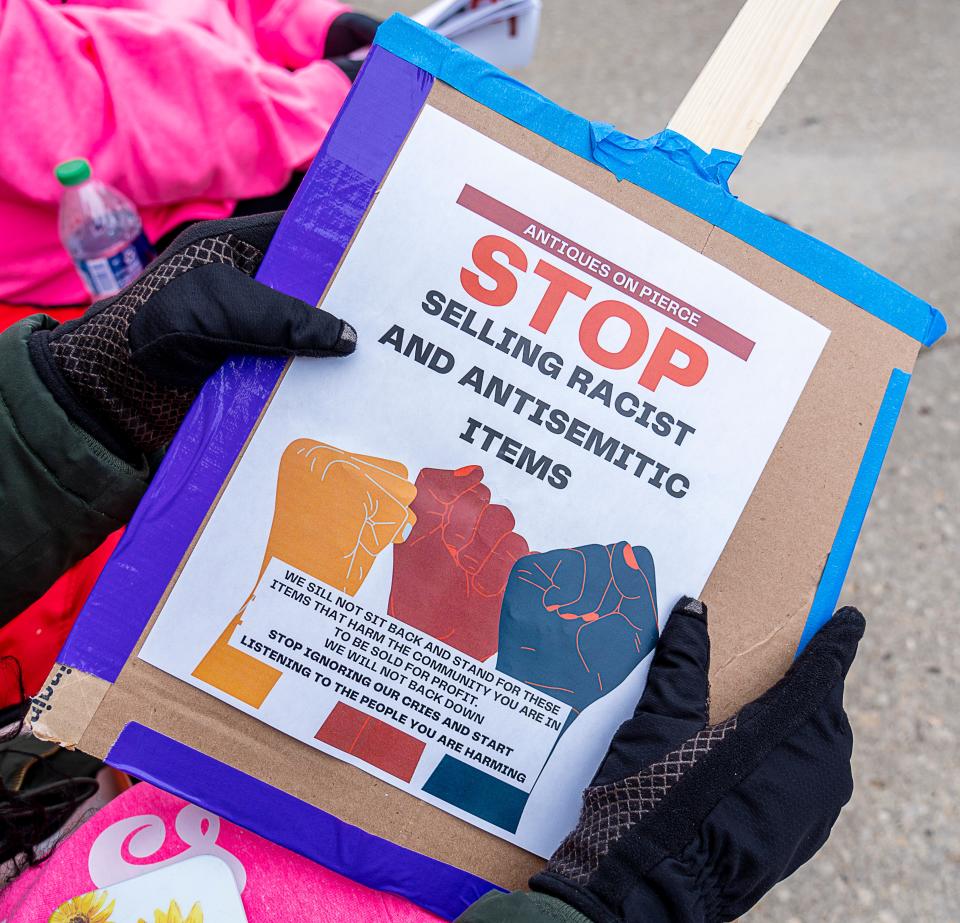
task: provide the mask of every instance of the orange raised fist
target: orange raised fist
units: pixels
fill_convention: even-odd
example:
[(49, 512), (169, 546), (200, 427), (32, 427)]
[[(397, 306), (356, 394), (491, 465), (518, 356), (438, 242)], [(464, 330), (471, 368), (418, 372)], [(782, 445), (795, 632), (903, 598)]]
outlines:
[(282, 674), (275, 668), (228, 644), (271, 559), (276, 558), (352, 596), (358, 591), (379, 553), (392, 543), (400, 543), (417, 519), (410, 507), (417, 490), (407, 479), (407, 469), (401, 463), (381, 458), (349, 454), (331, 445), (306, 438), (293, 441), (282, 454), (279, 468), (274, 516), (260, 572), (248, 598), (192, 675), (257, 708)]
[(478, 465), (455, 470), (423, 469), (416, 480), (416, 497), (411, 507), (417, 521), (407, 541), (395, 548), (393, 576), (388, 614), (481, 661), (496, 652), (501, 601), (513, 563), (529, 552), (526, 540), (514, 531), (515, 519), (507, 507), (492, 503), (489, 489), (482, 483), (483, 471)]
[(276, 558), (350, 595), (358, 591), (379, 553), (392, 543), (403, 542), (407, 529), (417, 521), (410, 507), (417, 490), (407, 479), (407, 469), (401, 463), (381, 458), (353, 455), (324, 443), (300, 438), (289, 445), (281, 458), (278, 476), (275, 512), (261, 570), (261, 577), (271, 558)]

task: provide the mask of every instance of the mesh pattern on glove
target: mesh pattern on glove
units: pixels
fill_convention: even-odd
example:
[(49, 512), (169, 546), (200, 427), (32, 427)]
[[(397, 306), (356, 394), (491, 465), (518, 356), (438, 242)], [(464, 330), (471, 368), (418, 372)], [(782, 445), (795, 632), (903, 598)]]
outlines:
[(614, 844), (631, 828), (640, 823), (644, 815), (657, 805), (684, 773), (736, 728), (737, 715), (721, 723), (705, 728), (662, 759), (636, 774), (606, 785), (588, 788), (585, 792), (581, 816), (575, 829), (567, 836), (551, 859), (547, 869), (578, 884), (586, 884)]
[(51, 352), (63, 375), (82, 400), (97, 407), (110, 424), (124, 434), (131, 443), (143, 452), (149, 453), (166, 445), (172, 438), (195, 396), (196, 391), (161, 385), (149, 378), (132, 361), (128, 333), (133, 317), (149, 298), (178, 276), (200, 266), (213, 263), (226, 263), (249, 275), (255, 272), (264, 254), (256, 248), (230, 233), (200, 240), (159, 263), (102, 309), (66, 332), (54, 331), (49, 344)]
[(352, 352), (357, 343), (357, 332), (351, 325), (344, 323), (339, 339), (336, 345), (336, 347), (346, 353)]

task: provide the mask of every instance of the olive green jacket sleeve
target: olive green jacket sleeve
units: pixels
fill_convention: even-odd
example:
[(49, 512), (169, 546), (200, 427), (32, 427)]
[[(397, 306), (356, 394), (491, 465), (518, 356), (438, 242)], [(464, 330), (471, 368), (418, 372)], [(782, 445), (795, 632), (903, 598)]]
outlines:
[(55, 328), (57, 322), (44, 315), (31, 316), (0, 333), (0, 625), (5, 624), (40, 596), (70, 566), (97, 547), (107, 535), (128, 521), (145, 489), (151, 473), (145, 457), (135, 466), (116, 456), (71, 421), (37, 375), (27, 351), (27, 339), (35, 330)]
[(456, 923), (591, 923), (588, 919), (572, 907), (557, 898), (535, 892), (513, 892), (507, 894), (492, 891), (475, 903), (457, 918)]

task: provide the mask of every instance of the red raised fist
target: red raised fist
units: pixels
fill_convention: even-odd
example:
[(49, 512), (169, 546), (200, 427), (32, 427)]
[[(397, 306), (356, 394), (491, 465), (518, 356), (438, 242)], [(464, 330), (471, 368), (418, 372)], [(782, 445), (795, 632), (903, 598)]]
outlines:
[(407, 540), (394, 548), (394, 565), (389, 607), (390, 615), (481, 661), (496, 653), (501, 601), (512, 566), (529, 551), (526, 540), (513, 531), (516, 521), (507, 507), (492, 503), (489, 489), (481, 483), (484, 471), (477, 465), (456, 470), (422, 469), (416, 481), (417, 496), (410, 507), (417, 521)]

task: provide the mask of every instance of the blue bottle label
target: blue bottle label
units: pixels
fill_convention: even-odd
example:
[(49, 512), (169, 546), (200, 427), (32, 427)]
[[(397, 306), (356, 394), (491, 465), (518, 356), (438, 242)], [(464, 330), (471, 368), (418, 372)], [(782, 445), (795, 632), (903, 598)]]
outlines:
[(139, 276), (155, 254), (151, 245), (142, 231), (135, 240), (121, 250), (109, 257), (75, 261), (76, 265), (91, 293), (97, 297), (115, 294)]

